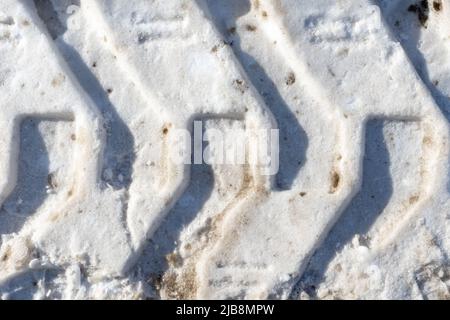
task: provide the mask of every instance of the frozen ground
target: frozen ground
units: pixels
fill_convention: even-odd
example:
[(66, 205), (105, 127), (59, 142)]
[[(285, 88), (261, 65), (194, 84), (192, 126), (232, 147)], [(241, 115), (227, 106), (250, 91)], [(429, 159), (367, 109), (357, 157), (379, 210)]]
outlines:
[[(1, 0), (0, 5), (0, 147), (0, 299), (249, 299), (448, 299), (450, 295), (449, 129), (450, 111), (450, 2), (446, 0), (314, 0), (199, 0), (195, 1), (105, 0)], [(215, 163), (186, 165), (173, 162), (170, 155), (176, 147), (174, 137), (179, 128), (196, 132), (194, 121), (200, 121), (202, 132), (218, 132), (232, 142), (240, 142), (249, 147), (244, 159), (251, 158), (259, 137), (251, 133), (279, 129), (279, 171), (266, 175), (267, 166), (258, 164)], [(212, 139), (207, 146), (217, 151), (222, 146)]]

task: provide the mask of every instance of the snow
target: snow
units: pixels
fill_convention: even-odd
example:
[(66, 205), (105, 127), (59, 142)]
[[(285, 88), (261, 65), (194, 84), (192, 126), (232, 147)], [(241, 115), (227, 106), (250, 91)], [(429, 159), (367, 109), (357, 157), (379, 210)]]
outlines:
[[(449, 103), (448, 19), (450, 2), (437, 0), (316, 0), (226, 0), (168, 1), (114, 0), (3, 0), (0, 5), (0, 94), (1, 100), (0, 179), (0, 299), (333, 299), (448, 299), (450, 287), (448, 209)], [(201, 164), (175, 161), (180, 145), (211, 156)], [(237, 145), (244, 147), (237, 164), (219, 159), (234, 159)], [(278, 144), (265, 140), (276, 131)]]

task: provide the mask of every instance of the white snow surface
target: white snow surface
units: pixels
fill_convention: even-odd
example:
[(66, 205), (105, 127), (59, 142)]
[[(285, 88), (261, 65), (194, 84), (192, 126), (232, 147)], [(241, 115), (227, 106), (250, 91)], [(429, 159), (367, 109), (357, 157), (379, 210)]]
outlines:
[[(450, 71), (450, 0), (165, 0), (1, 0), (0, 5), (0, 176), (0, 299), (450, 299), (450, 192), (449, 169)], [(177, 129), (195, 131), (194, 121), (201, 121), (204, 131), (211, 130), (250, 147), (256, 145), (259, 137), (249, 132), (277, 129), (279, 133), (278, 172), (265, 175), (266, 166), (251, 164), (178, 164), (171, 159)], [(251, 147), (245, 157), (255, 156)]]

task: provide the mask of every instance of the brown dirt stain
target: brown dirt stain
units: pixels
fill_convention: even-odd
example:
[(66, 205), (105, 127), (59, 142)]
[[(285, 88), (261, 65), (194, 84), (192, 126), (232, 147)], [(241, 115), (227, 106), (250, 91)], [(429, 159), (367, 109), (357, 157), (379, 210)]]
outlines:
[(433, 2), (433, 9), (438, 12), (442, 10), (442, 1), (440, 0), (436, 0), (434, 1)]
[(331, 184), (329, 193), (331, 194), (336, 192), (339, 186), (341, 179), (340, 174), (335, 170), (333, 170), (330, 175)]
[(53, 87), (57, 87), (61, 85), (65, 80), (66, 79), (65, 75), (64, 75), (60, 73), (61, 74), (59, 74), (52, 79), (51, 84)]
[(248, 23), (245, 27), (247, 31), (254, 32), (257, 30), (257, 27), (253, 25), (249, 24)]
[(296, 80), (295, 74), (293, 72), (289, 72), (286, 78), (286, 85), (288, 85), (289, 86), (294, 84)]
[[(259, 186), (254, 176), (251, 174), (249, 166), (245, 166), (241, 187), (237, 193), (235, 198), (219, 213), (212, 218), (208, 224), (209, 228), (206, 232), (207, 238), (206, 244), (200, 248), (190, 256), (189, 260), (179, 262), (176, 258), (174, 259), (172, 254), (168, 255), (170, 260), (170, 265), (174, 267), (174, 263), (184, 265), (182, 271), (178, 273), (172, 270), (166, 272), (162, 278), (161, 284), (161, 288), (168, 297), (174, 299), (191, 299), (195, 298), (198, 290), (198, 283), (196, 265), (202, 252), (218, 240), (221, 235), (220, 229), (224, 218), (228, 212), (234, 208), (236, 204), (241, 202), (253, 190), (257, 190), (257, 197), (268, 192), (261, 186)], [(241, 224), (246, 224), (245, 219), (242, 219)]]

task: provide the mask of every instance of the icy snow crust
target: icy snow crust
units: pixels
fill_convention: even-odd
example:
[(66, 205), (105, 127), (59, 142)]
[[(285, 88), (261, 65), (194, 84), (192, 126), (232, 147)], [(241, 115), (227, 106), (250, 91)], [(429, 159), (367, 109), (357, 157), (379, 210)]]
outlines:
[[(450, 87), (447, 34), (450, 5), (449, 1), (365, 0), (144, 1), (140, 0), (3, 0), (0, 4), (0, 129), (0, 202), (0, 298), (69, 299), (128, 299), (151, 298), (176, 299), (310, 299), (393, 299), (449, 298), (450, 292), (448, 198), (448, 115)], [(230, 164), (176, 164), (170, 157), (176, 129), (192, 130), (194, 121), (201, 121), (204, 130), (214, 129), (233, 140), (255, 145), (257, 136), (235, 134), (255, 130), (279, 129), (279, 170), (275, 175), (264, 175), (262, 166)]]

